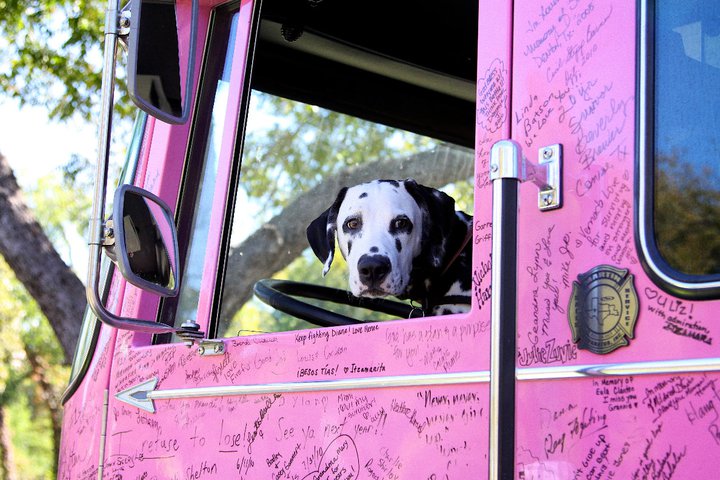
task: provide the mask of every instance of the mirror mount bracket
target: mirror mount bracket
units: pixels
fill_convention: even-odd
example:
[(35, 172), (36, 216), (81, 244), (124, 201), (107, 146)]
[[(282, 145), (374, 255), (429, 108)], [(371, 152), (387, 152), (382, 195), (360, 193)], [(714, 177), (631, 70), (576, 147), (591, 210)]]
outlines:
[(124, 9), (117, 15), (117, 34), (121, 37), (126, 38), (130, 33), (132, 20), (131, 15), (131, 10)]
[(201, 341), (204, 337), (204, 332), (200, 332), (200, 325), (193, 320), (188, 320), (183, 323), (179, 329), (176, 329), (174, 333), (183, 340), (186, 346), (190, 347), (197, 341)]

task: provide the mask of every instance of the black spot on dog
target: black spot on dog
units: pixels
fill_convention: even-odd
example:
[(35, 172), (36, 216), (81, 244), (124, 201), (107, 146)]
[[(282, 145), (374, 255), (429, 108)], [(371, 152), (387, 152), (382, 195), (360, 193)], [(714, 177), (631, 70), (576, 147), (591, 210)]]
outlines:
[(378, 247), (374, 246), (370, 248), (370, 252), (373, 253), (378, 253), (379, 251)]
[(397, 188), (398, 186), (399, 188), (399, 182), (395, 180), (379, 180), (379, 183), (388, 183), (392, 185)]
[(348, 240), (347, 245), (347, 250), (348, 250), (347, 254), (350, 255), (352, 246), (352, 241), (350, 240)]
[(399, 254), (402, 250), (402, 244), (400, 240), (401, 239), (396, 238), (395, 245), (398, 252)]
[(360, 199), (365, 198), (369, 195), (368, 194), (367, 192), (363, 192), (358, 198)]

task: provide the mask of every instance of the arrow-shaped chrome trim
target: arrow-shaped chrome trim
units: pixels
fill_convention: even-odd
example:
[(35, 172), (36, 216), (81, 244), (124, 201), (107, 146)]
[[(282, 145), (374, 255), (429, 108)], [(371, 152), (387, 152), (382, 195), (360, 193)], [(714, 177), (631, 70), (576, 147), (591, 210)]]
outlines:
[(115, 397), (120, 401), (131, 405), (154, 414), (155, 410), (150, 394), (159, 393), (155, 391), (158, 381), (158, 377), (153, 377), (153, 378), (115, 394)]
[(489, 383), (489, 371), (473, 372), (411, 375), (375, 377), (335, 380), (274, 383), (250, 385), (238, 385), (155, 390), (158, 381), (156, 377), (122, 391), (115, 395), (117, 399), (152, 413), (156, 412), (152, 400), (227, 396), (309, 392), (418, 386), (450, 385), (480, 383)]
[[(473, 372), (388, 376), (335, 380), (273, 383), (254, 385), (238, 385), (155, 390), (158, 381), (157, 376), (114, 395), (118, 400), (152, 413), (155, 413), (154, 400), (281, 393), (291, 393), (420, 386), (471, 384), (488, 383), (490, 379), (490, 371), (477, 371)], [(656, 361), (613, 364), (518, 368), (516, 372), (516, 380), (521, 381), (551, 380), (611, 376), (627, 376), (715, 372), (720, 371), (720, 357), (709, 359), (692, 359), (672, 361)]]

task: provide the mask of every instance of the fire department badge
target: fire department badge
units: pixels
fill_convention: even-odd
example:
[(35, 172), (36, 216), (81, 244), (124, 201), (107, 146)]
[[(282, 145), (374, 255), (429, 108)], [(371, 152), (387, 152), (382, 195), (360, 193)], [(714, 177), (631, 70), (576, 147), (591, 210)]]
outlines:
[(600, 265), (578, 276), (578, 281), (573, 282), (573, 288), (568, 313), (573, 339), (580, 349), (585, 349), (598, 354), (607, 354), (622, 346), (629, 345), (628, 339), (634, 338), (634, 330), (638, 315), (638, 298), (634, 285), (634, 277), (629, 271), (606, 265)]

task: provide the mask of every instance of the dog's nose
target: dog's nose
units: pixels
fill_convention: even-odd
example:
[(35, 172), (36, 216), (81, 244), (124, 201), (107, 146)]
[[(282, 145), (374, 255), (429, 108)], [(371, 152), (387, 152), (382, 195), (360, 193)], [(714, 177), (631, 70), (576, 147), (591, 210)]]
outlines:
[(386, 256), (380, 255), (362, 255), (358, 262), (358, 269), (359, 277), (362, 283), (367, 286), (376, 286), (383, 281), (391, 270), (391, 265), (390, 261)]

